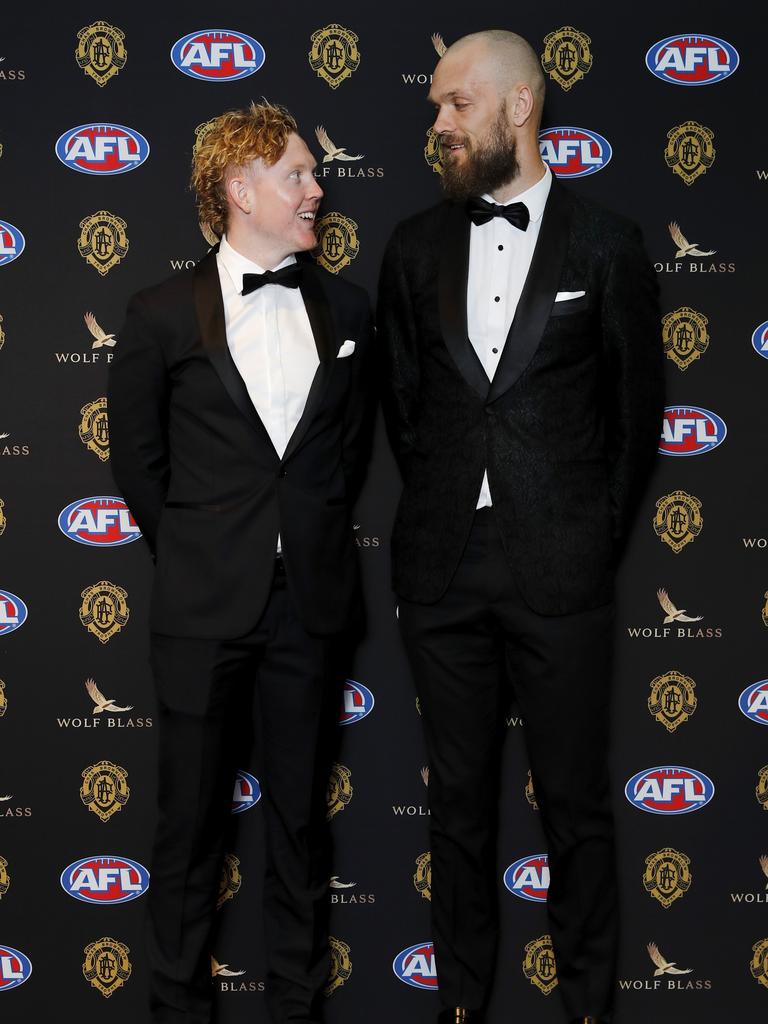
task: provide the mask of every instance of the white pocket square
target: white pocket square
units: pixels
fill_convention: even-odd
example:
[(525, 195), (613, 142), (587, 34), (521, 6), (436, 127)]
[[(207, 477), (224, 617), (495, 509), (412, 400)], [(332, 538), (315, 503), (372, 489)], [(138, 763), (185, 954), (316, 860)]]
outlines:
[(344, 341), (337, 354), (337, 358), (342, 358), (350, 356), (355, 350), (355, 341), (348, 339)]
[(586, 294), (584, 290), (570, 292), (567, 291), (563, 292), (557, 292), (554, 302), (565, 301), (582, 297)]

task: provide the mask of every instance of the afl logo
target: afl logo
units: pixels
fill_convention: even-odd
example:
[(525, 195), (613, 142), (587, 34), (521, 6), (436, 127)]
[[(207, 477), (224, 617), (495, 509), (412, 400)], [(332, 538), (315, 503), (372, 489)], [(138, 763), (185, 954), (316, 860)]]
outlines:
[(11, 632), (21, 627), (28, 617), (28, 610), (22, 599), (8, 591), (0, 590), (0, 636)]
[(0, 992), (17, 987), (27, 981), (32, 972), (32, 964), (26, 955), (19, 951), (8, 946), (0, 945)]
[(755, 329), (752, 336), (752, 345), (755, 351), (763, 357), (768, 359), (768, 320)]
[(725, 439), (727, 431), (726, 424), (719, 416), (703, 408), (693, 407), (672, 406), (665, 408), (661, 440), (659, 452), (666, 455), (683, 457), (701, 454), (709, 451), (720, 445)]
[(140, 537), (141, 533), (123, 499), (115, 496), (95, 496), (76, 500), (61, 510), (58, 519), (59, 528), (64, 535), (74, 541), (96, 547), (119, 546), (130, 543)]
[(768, 679), (749, 685), (742, 693), (739, 698), (739, 706), (744, 715), (758, 724), (768, 725)]
[(714, 84), (730, 76), (739, 65), (739, 55), (735, 48), (725, 41), (713, 36), (686, 34), (666, 38), (652, 45), (645, 56), (646, 66), (656, 77), (676, 85), (695, 86)]
[(505, 872), (503, 878), (506, 888), (513, 894), (524, 900), (535, 902), (546, 902), (550, 878), (547, 854), (539, 854), (522, 858), (510, 865)]
[(438, 984), (433, 942), (426, 942), (411, 946), (399, 953), (394, 959), (392, 967), (395, 974), (400, 980), (407, 984), (420, 989), (437, 990)]
[(706, 775), (695, 770), (679, 766), (661, 766), (639, 772), (628, 781), (625, 787), (625, 794), (630, 803), (641, 810), (657, 814), (683, 814), (697, 810), (705, 806), (713, 798), (715, 786)]
[(171, 49), (170, 56), (175, 67), (184, 74), (197, 79), (214, 82), (231, 81), (247, 77), (259, 70), (265, 61), (265, 50), (258, 41), (237, 31), (216, 29), (192, 32), (178, 40)]
[(542, 159), (556, 176), (572, 178), (586, 176), (598, 172), (608, 164), (612, 156), (612, 148), (606, 139), (594, 132), (579, 127), (556, 127), (539, 132), (539, 145)]
[(64, 165), (82, 173), (97, 175), (115, 175), (134, 169), (147, 160), (150, 148), (146, 139), (139, 133), (127, 127), (108, 123), (93, 123), (76, 127), (62, 134), (56, 142), (55, 151), (58, 158)]
[(261, 791), (259, 781), (251, 774), (243, 770), (239, 770), (236, 777), (232, 800), (231, 813), (238, 814), (248, 810), (257, 804), (261, 797)]
[(141, 896), (149, 888), (149, 871), (139, 863), (129, 859), (104, 855), (84, 858), (69, 865), (61, 874), (60, 881), (65, 891), (78, 900), (93, 904), (113, 904), (129, 902)]
[(25, 240), (23, 235), (19, 229), (7, 222), (0, 220), (0, 266), (6, 265), (19, 257), (22, 253), (25, 247)]
[(370, 713), (373, 709), (375, 701), (372, 692), (363, 685), (353, 680), (347, 679), (344, 686), (341, 712), (339, 721), (341, 725), (351, 724), (359, 721)]

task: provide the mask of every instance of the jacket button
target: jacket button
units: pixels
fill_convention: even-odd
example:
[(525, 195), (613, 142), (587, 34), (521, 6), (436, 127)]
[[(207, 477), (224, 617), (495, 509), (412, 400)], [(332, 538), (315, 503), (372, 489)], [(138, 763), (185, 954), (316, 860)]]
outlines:
[(283, 478), (285, 477), (287, 472), (285, 468), (280, 468), (278, 475), (279, 478)]

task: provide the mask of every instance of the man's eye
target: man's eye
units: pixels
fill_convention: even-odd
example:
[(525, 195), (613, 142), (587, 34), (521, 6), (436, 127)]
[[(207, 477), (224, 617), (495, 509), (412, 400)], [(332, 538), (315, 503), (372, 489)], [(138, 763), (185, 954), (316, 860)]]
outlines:
[(454, 106), (456, 110), (462, 110), (466, 108), (468, 104), (464, 103), (455, 103)]

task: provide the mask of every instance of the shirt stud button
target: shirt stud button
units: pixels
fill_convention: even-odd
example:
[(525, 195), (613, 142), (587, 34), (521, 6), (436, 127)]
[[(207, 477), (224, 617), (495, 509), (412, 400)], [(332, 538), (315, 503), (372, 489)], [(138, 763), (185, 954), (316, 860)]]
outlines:
[(494, 354), (498, 354), (498, 348), (494, 348), (496, 347), (492, 348), (492, 353)]
[(500, 296), (495, 296), (494, 299), (495, 302), (499, 302), (500, 300)]
[(499, 243), (498, 248), (499, 251), (503, 251), (504, 246), (501, 243), (500, 245)]

